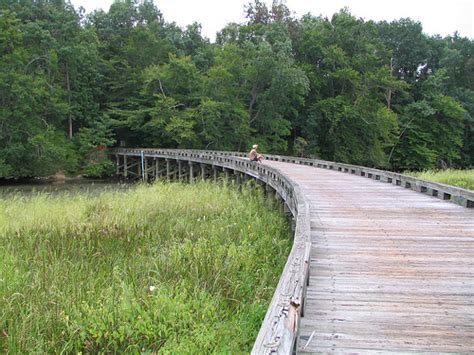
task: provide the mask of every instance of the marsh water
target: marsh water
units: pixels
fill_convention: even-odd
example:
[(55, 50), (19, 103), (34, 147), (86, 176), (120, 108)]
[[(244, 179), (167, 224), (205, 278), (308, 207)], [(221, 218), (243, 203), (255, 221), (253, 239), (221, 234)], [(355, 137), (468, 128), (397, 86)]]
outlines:
[(96, 194), (107, 191), (113, 191), (128, 190), (132, 184), (109, 180), (93, 180), (81, 179), (79, 180), (45, 181), (37, 180), (33, 180), (17, 182), (5, 181), (0, 181), (0, 198), (7, 198), (14, 195), (31, 196), (35, 195), (39, 193), (44, 193), (56, 195), (69, 194)]

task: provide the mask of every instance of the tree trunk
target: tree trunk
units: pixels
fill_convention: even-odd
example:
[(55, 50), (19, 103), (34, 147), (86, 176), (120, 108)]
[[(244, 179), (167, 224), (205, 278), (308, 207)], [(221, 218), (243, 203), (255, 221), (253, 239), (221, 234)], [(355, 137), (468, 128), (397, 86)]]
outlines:
[(69, 138), (72, 139), (73, 137), (73, 125), (72, 121), (71, 104), (71, 91), (70, 87), (69, 68), (67, 62), (66, 65), (66, 83), (68, 95), (68, 105), (69, 109), (68, 118), (68, 124)]
[(256, 116), (253, 116), (253, 107), (256, 101), (257, 95), (257, 89), (255, 83), (253, 87), (252, 86), (251, 96), (251, 100), (248, 107), (249, 123), (249, 124), (253, 123), (254, 120), (255, 122)]
[[(388, 89), (387, 89), (385, 97), (386, 99), (387, 106), (390, 110), (391, 106), (392, 95), (392, 91), (390, 88)], [(393, 56), (390, 60), (390, 74), (393, 78)]]

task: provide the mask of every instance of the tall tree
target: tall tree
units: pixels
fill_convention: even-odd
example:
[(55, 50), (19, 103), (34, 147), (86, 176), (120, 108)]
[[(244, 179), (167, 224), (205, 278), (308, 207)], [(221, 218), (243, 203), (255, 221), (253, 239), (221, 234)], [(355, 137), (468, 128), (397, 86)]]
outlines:
[(352, 16), (346, 9), (333, 16), (331, 20), (308, 15), (302, 18), (296, 43), (297, 58), (310, 79), (311, 89), (305, 108), (301, 111), (295, 136), (301, 136), (308, 145), (308, 153), (317, 155), (327, 159), (374, 166), (385, 166), (387, 162), (387, 151), (396, 138), (398, 127), (397, 115), (392, 111), (390, 92), (403, 91), (407, 89), (406, 85), (401, 85), (392, 75), (390, 64), (389, 53), (379, 39), (374, 24), (365, 22)]
[(423, 99), (405, 106), (402, 117), (403, 133), (400, 137), (400, 141), (393, 155), (394, 165), (401, 169), (425, 169), (439, 167), (443, 168), (455, 166), (460, 163), (461, 151), (463, 140), (464, 116), (465, 112), (460, 103), (446, 94), (446, 70), (438, 70), (436, 74), (430, 75), (422, 86)]
[(50, 72), (50, 61), (48, 57), (32, 56), (26, 48), (27, 36), (21, 22), (12, 11), (4, 8), (0, 15), (0, 124), (0, 177), (24, 177), (51, 174), (64, 167), (73, 168), (76, 161), (72, 144), (66, 141), (64, 134), (56, 129), (55, 125), (67, 111), (67, 106), (61, 102), (61, 91), (55, 89), (51, 83)]

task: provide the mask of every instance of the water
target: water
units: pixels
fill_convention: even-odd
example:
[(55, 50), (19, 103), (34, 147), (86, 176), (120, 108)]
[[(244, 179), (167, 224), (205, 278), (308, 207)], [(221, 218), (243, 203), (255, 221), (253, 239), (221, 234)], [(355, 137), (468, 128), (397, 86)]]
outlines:
[(94, 195), (108, 191), (124, 191), (130, 188), (131, 184), (127, 184), (122, 182), (118, 182), (107, 180), (64, 180), (62, 181), (39, 181), (17, 182), (0, 182), (0, 198), (7, 198), (13, 195), (19, 195), (27, 197), (36, 195), (40, 193), (55, 195), (62, 195), (89, 194)]

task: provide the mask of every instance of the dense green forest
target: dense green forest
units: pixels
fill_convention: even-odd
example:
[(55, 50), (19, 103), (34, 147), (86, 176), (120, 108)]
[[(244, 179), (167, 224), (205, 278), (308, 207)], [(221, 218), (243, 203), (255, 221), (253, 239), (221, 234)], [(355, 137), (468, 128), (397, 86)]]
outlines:
[(474, 165), (474, 41), (454, 34), (445, 38), (424, 34), (420, 23), (409, 18), (390, 22), (363, 21), (344, 9), (328, 18), (306, 15), (297, 19), (283, 1), (276, 1), (269, 7), (257, 0), (245, 7), (247, 22), (242, 24), (229, 24), (218, 33), (214, 44), (202, 36), (199, 23), (183, 28), (168, 22), (152, 1), (116, 1), (107, 12), (100, 10), (87, 15), (64, 0), (0, 0), (0, 177), (44, 176), (62, 170), (71, 173), (84, 172), (89, 176), (106, 174), (112, 165), (99, 152), (102, 147), (116, 146), (246, 150), (256, 141), (264, 152), (307, 156), (396, 170), (455, 167), (462, 168)]

